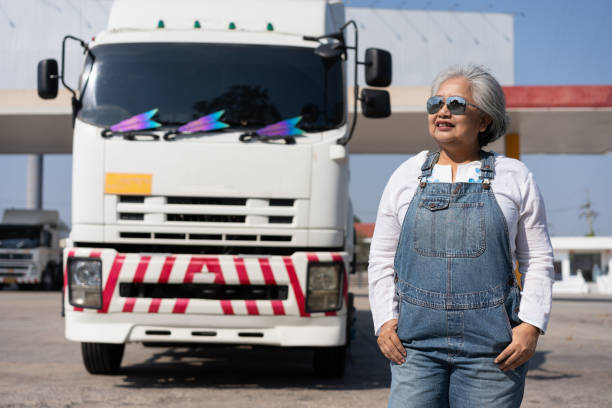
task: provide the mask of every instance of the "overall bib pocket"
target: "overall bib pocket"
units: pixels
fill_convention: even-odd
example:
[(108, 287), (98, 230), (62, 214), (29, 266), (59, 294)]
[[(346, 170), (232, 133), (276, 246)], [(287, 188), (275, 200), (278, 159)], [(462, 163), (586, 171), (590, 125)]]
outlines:
[(457, 258), (474, 258), (483, 254), (486, 247), (485, 216), (483, 209), (485, 203), (479, 202), (451, 202), (449, 196), (425, 196), (421, 200), (416, 210), (413, 233), (413, 242), (414, 250), (420, 255), (432, 257)]

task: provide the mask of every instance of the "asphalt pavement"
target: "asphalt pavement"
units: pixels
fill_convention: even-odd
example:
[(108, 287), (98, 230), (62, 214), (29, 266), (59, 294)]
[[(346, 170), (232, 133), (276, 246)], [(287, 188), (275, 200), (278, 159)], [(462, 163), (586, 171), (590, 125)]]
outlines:
[[(345, 377), (341, 379), (318, 379), (311, 368), (311, 351), (240, 347), (150, 348), (135, 343), (127, 346), (120, 373), (112, 376), (96, 376), (88, 374), (82, 364), (79, 344), (64, 340), (59, 292), (19, 291), (13, 288), (6, 288), (0, 292), (0, 407), (216, 407), (385, 407), (390, 379), (387, 362), (378, 350), (373, 332), (365, 288), (355, 288), (358, 325)], [(548, 332), (541, 337), (537, 353), (531, 362), (523, 407), (612, 407), (612, 298), (564, 298), (553, 301), (553, 313)]]

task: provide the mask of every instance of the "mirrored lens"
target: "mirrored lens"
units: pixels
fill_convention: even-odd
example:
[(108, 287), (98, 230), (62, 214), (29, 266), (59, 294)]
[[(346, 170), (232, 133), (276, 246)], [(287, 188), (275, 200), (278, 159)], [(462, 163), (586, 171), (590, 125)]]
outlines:
[(460, 97), (448, 97), (446, 102), (449, 110), (452, 114), (459, 115), (464, 114), (466, 109), (466, 104), (467, 104), (464, 98)]
[[(451, 96), (446, 99), (446, 104), (451, 114), (457, 115), (461, 115), (465, 113), (466, 108), (467, 104), (466, 100), (462, 97), (456, 96)], [(431, 96), (427, 101), (427, 112), (430, 114), (435, 114), (441, 109), (444, 104), (444, 99), (439, 96)]]
[(427, 101), (427, 110), (429, 114), (434, 114), (438, 112), (443, 105), (443, 103), (444, 103), (442, 98), (438, 96), (431, 96)]

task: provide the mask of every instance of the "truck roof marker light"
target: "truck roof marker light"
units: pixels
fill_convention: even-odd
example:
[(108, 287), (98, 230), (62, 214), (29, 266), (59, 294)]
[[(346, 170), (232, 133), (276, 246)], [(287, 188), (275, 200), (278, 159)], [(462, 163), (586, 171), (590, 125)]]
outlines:
[(110, 127), (111, 132), (122, 132), (142, 130), (160, 127), (161, 124), (150, 119), (157, 114), (158, 110), (159, 109), (155, 108), (146, 112), (133, 116), (118, 123)]
[(195, 20), (194, 24), (194, 28), (199, 29), (201, 28), (201, 22), (200, 24), (199, 20)]
[(229, 127), (229, 125), (218, 120), (224, 114), (225, 110), (220, 110), (213, 113), (199, 118), (184, 125), (178, 128), (178, 132), (182, 133), (203, 132), (221, 129)]
[(236, 28), (236, 24), (234, 22), (230, 22), (229, 25), (228, 29), (229, 28), (231, 30), (235, 30)]
[(157, 28), (161, 29), (166, 27), (165, 26), (164, 21), (160, 19), (158, 22), (157, 27)]
[(267, 25), (267, 31), (274, 31), (274, 27), (272, 23), (270, 21)]

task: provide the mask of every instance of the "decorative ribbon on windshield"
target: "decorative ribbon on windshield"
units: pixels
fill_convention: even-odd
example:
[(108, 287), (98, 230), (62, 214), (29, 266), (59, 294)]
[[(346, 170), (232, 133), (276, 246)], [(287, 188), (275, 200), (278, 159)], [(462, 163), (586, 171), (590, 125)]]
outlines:
[(229, 127), (229, 125), (219, 120), (223, 115), (225, 111), (224, 110), (220, 110), (213, 113), (199, 118), (184, 125), (175, 130), (167, 132), (164, 136), (164, 140), (174, 140), (178, 134), (189, 133), (200, 133), (223, 129)]
[(269, 125), (255, 131), (241, 134), (239, 140), (243, 142), (249, 142), (255, 140), (267, 141), (274, 140), (283, 140), (288, 144), (295, 144), (294, 136), (299, 136), (303, 134), (303, 130), (295, 126), (301, 121), (302, 116), (298, 116)]
[[(157, 128), (161, 126), (161, 124), (151, 119), (151, 118), (157, 114), (158, 110), (159, 109), (155, 108), (140, 114), (133, 116), (114, 125), (109, 129), (102, 130), (102, 137), (109, 138), (118, 133), (128, 139), (134, 139), (135, 135), (129, 132), (133, 132)], [(150, 137), (154, 140), (156, 140), (160, 137), (152, 133), (147, 133), (143, 135)]]

